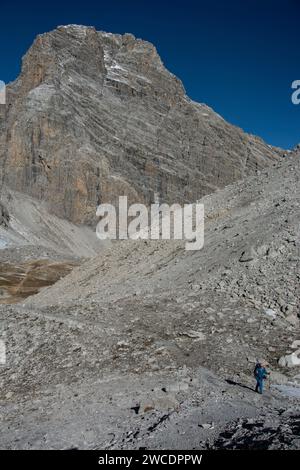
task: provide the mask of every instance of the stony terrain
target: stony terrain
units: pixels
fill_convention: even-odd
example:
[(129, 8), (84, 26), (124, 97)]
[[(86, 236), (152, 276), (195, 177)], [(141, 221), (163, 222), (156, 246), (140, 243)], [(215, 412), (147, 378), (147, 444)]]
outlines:
[[(189, 100), (181, 82), (165, 68), (154, 46), (129, 34), (121, 35), (99, 32), (91, 27), (68, 25), (39, 36), (23, 59), (20, 76), (7, 87), (7, 106), (0, 106), (0, 338), (6, 347), (6, 363), (0, 355), (0, 447), (7, 449), (168, 449), (299, 449), (300, 347), (299, 245), (300, 201), (300, 145), (292, 151), (279, 150), (229, 124), (207, 106)], [(100, 243), (95, 234), (96, 208), (100, 202), (115, 202), (119, 195), (127, 195), (130, 202), (197, 202), (200, 198), (205, 208), (205, 245), (201, 251), (185, 251), (185, 242), (140, 240)], [(254, 392), (253, 368), (257, 359), (266, 360), (270, 373), (263, 396)]]
[(114, 202), (119, 195), (126, 194), (131, 201), (151, 203), (157, 194), (163, 202), (194, 202), (200, 197), (271, 164), (284, 152), (269, 146), (257, 137), (248, 134), (226, 122), (208, 106), (191, 101), (187, 96), (181, 82), (165, 68), (154, 46), (129, 34), (122, 35), (99, 32), (91, 27), (68, 25), (38, 36), (24, 58), (20, 76), (7, 87), (7, 106), (0, 113), (0, 181), (12, 189), (28, 194), (45, 203), (51, 213), (76, 223), (95, 223), (95, 207), (101, 202)]
[[(299, 198), (300, 159), (296, 151), (268, 169), (203, 198), (206, 213), (205, 246), (201, 251), (187, 252), (180, 241), (127, 241), (115, 243), (56, 283), (20, 304), (0, 308), (3, 333), (7, 346), (8, 362), (1, 369), (2, 430), (0, 444), (3, 448), (237, 448), (299, 448), (299, 367), (291, 362), (290, 367), (278, 363), (281, 357), (299, 354)], [(253, 366), (257, 358), (267, 360), (271, 374), (263, 397), (254, 393)]]

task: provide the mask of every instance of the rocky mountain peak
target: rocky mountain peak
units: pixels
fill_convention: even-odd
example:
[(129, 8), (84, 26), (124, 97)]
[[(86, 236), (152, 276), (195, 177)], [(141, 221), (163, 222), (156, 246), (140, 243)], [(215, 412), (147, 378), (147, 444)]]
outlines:
[(24, 58), (20, 77), (8, 87), (8, 105), (0, 123), (0, 173), (3, 184), (45, 202), (52, 213), (78, 223), (94, 223), (96, 206), (101, 202), (113, 202), (121, 195), (127, 194), (129, 201), (152, 202), (155, 193), (164, 202), (192, 202), (210, 192), (272, 163), (281, 153), (260, 139), (246, 134), (241, 130), (227, 123), (207, 106), (193, 102), (186, 95), (181, 82), (165, 68), (154, 46), (129, 34), (120, 35), (96, 31), (93, 27), (68, 25), (38, 36)]
[(67, 26), (59, 26), (56, 30), (38, 36), (23, 59), (21, 76), (24, 83), (28, 85), (24, 91), (29, 91), (43, 83), (54, 82), (58, 83), (62, 80), (67, 79), (72, 74), (78, 74), (102, 85), (105, 78), (111, 81), (132, 85), (132, 92), (136, 89), (149, 89), (149, 85), (155, 85), (155, 81), (151, 82), (149, 75), (159, 75), (177, 83), (178, 88), (177, 92), (185, 93), (180, 81), (165, 69), (155, 47), (150, 43), (136, 38), (131, 34), (127, 33), (123, 35), (101, 32), (97, 32), (94, 27), (74, 25)]

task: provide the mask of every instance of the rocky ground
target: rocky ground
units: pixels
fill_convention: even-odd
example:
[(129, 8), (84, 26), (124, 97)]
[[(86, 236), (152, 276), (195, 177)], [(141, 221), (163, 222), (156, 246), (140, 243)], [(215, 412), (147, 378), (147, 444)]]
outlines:
[[(299, 369), (297, 365), (299, 342), (299, 157), (291, 155), (272, 167), (202, 199), (206, 212), (205, 245), (201, 251), (188, 252), (181, 241), (127, 241), (115, 243), (50, 287), (16, 305), (0, 306), (2, 333), (7, 349), (7, 364), (1, 366), (1, 447), (6, 448), (235, 448), (299, 448)], [(267, 360), (271, 373), (264, 396), (254, 393), (253, 367), (257, 358)]]

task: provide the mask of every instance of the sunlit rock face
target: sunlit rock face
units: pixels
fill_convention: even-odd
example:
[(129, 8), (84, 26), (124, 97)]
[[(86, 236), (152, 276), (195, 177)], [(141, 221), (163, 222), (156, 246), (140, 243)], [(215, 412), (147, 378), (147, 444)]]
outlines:
[(77, 223), (94, 223), (96, 206), (102, 202), (113, 202), (121, 195), (127, 195), (130, 201), (150, 203), (158, 196), (164, 202), (190, 202), (229, 183), (270, 164), (279, 157), (280, 151), (265, 144), (261, 139), (247, 134), (226, 122), (206, 105), (193, 102), (187, 96), (181, 82), (165, 68), (154, 46), (129, 34), (121, 35), (98, 32), (92, 27), (71, 25), (60, 27), (51, 32), (38, 36), (24, 58), (19, 78), (7, 87), (7, 106), (0, 116), (0, 176), (3, 184), (44, 201), (53, 213)]

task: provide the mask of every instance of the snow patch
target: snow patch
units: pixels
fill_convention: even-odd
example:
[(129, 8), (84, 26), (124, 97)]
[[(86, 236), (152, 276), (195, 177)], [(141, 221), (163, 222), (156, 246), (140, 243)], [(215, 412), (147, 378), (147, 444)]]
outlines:
[(111, 69), (115, 69), (127, 72), (126, 69), (125, 69), (121, 66), (118, 64), (116, 63), (110, 66)]

